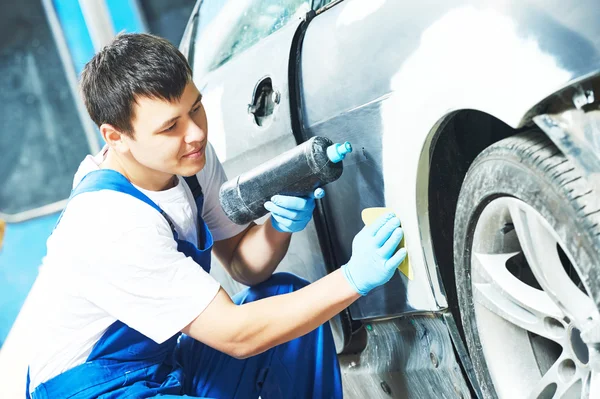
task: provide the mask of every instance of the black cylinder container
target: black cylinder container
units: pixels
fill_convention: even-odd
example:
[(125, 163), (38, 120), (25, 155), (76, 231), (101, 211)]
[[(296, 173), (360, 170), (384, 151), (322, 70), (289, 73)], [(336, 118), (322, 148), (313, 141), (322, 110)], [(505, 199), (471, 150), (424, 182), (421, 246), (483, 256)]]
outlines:
[(334, 144), (327, 138), (317, 136), (255, 168), (236, 177), (224, 183), (220, 189), (219, 197), (222, 208), (228, 217), (236, 224), (246, 224), (263, 216), (269, 212), (263, 206), (275, 194), (309, 197), (315, 189), (336, 180), (342, 175), (343, 169), (342, 161), (335, 163), (330, 160), (327, 153), (327, 148)]

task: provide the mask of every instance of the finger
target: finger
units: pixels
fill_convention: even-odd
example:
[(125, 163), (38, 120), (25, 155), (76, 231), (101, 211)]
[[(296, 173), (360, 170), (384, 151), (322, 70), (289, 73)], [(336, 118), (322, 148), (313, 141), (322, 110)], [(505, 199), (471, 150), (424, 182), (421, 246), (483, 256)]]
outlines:
[(271, 198), (271, 201), (275, 204), (288, 209), (299, 210), (304, 210), (312, 202), (314, 205), (314, 199), (310, 198), (296, 197), (292, 196), (276, 195)]
[(378, 252), (383, 258), (387, 259), (391, 258), (401, 241), (403, 236), (403, 232), (402, 228), (398, 227), (393, 232), (389, 238), (382, 246), (378, 251)]
[(371, 224), (364, 229), (366, 232), (372, 236), (375, 236), (381, 227), (385, 225), (388, 220), (395, 216), (392, 212), (389, 212), (379, 217)]
[(297, 211), (284, 208), (273, 203), (274, 202), (267, 201), (264, 205), (265, 208), (274, 215), (287, 219), (292, 220), (300, 220), (305, 218), (304, 212)]
[(281, 217), (277, 215), (273, 214), (272, 217), (276, 220), (278, 224), (284, 227), (289, 228), (295, 221), (285, 218)]
[(386, 260), (385, 267), (389, 270), (394, 269), (394, 270), (400, 266), (400, 265), (405, 259), (407, 255), (407, 250), (404, 248), (400, 248), (387, 262)]
[(280, 216), (273, 215), (273, 217), (281, 227), (289, 232), (292, 232), (301, 230), (309, 223), (307, 222), (311, 219), (304, 219), (297, 221), (279, 217)]
[(313, 193), (313, 198), (318, 199), (320, 199), (324, 197), (325, 195), (325, 190), (321, 188), (317, 188)]
[(394, 230), (400, 226), (400, 221), (397, 217), (393, 217), (387, 221), (378, 231), (375, 236), (375, 244), (380, 247), (389, 239)]

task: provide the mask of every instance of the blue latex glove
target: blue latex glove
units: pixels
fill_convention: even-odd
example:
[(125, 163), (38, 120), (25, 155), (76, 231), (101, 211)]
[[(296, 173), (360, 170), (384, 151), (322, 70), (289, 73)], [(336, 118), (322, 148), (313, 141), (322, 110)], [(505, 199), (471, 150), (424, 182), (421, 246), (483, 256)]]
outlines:
[(365, 227), (355, 236), (352, 246), (352, 255), (348, 263), (341, 267), (344, 275), (352, 287), (361, 295), (365, 295), (374, 288), (384, 284), (390, 280), (398, 267), (406, 256), (406, 249), (402, 248), (393, 254), (403, 238), (403, 231), (400, 227), (400, 221), (395, 215), (390, 213), (380, 217), (370, 225)]
[(303, 230), (311, 219), (315, 206), (314, 198), (322, 198), (325, 192), (319, 187), (312, 196), (308, 198), (279, 195), (272, 196), (271, 201), (267, 201), (264, 205), (267, 210), (271, 212), (271, 220), (273, 227), (277, 230), (282, 232), (293, 233)]

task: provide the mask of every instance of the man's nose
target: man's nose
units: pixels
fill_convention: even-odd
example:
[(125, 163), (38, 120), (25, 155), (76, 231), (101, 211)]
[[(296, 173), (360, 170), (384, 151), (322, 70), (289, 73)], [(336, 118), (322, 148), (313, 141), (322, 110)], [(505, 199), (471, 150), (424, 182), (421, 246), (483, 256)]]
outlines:
[(190, 121), (188, 128), (186, 132), (185, 141), (188, 143), (192, 143), (198, 141), (202, 141), (206, 137), (206, 133), (204, 129), (197, 125), (194, 121)]

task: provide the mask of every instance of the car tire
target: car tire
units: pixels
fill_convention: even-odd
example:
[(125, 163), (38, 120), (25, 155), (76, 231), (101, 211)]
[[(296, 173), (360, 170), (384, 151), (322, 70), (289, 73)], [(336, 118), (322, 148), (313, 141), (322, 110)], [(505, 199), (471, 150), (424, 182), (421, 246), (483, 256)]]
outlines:
[(484, 398), (557, 397), (592, 397), (589, 392), (600, 392), (600, 372), (591, 366), (590, 355), (594, 356), (594, 350), (583, 342), (580, 334), (597, 319), (600, 300), (600, 210), (598, 195), (578, 170), (543, 133), (536, 129), (501, 140), (485, 149), (472, 163), (461, 188), (455, 216), (454, 241), (454, 260), (457, 294), (462, 330)]

